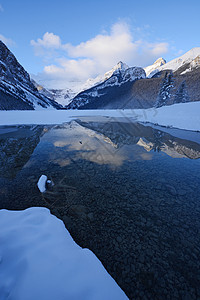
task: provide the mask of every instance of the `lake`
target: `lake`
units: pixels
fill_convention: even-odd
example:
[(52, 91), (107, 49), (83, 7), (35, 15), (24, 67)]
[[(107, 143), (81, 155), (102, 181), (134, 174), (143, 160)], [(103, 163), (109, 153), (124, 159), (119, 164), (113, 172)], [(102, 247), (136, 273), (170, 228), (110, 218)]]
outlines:
[[(101, 261), (107, 270), (131, 299), (200, 299), (200, 133), (142, 124), (123, 118), (99, 117), (83, 117), (62, 125), (14, 126), (0, 126), (0, 208), (16, 210), (23, 209), (34, 206), (44, 206), (49, 208), (58, 218), (62, 219), (75, 241), (81, 246), (91, 249)], [(37, 181), (43, 173), (55, 184), (49, 187), (43, 195), (37, 188)]]

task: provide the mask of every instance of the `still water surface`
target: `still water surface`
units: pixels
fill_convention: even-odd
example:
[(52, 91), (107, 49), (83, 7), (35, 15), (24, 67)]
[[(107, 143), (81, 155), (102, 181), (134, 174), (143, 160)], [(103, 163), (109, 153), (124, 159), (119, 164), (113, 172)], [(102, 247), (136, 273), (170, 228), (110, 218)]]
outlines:
[[(31, 206), (46, 206), (57, 216), (61, 218), (77, 243), (92, 250), (102, 262), (108, 271), (131, 299), (200, 299), (200, 133), (154, 127), (112, 118), (83, 118), (65, 124), (54, 126), (21, 126), (0, 127), (0, 208), (15, 209), (24, 209)], [(41, 194), (37, 188), (37, 180), (43, 173), (54, 182), (54, 187), (49, 187), (46, 193)]]

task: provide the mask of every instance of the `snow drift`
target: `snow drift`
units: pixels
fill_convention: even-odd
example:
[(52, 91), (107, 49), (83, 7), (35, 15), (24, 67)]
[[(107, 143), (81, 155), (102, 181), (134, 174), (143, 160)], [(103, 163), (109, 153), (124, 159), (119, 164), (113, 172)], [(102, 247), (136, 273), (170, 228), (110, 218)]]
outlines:
[(128, 299), (124, 293), (106, 271), (103, 266), (93, 253), (87, 249), (82, 249), (75, 243), (66, 229), (62, 221), (51, 215), (48, 209), (44, 208), (30, 208), (23, 211), (16, 211), (0, 210), (0, 261), (1, 265), (0, 272), (0, 299), (25, 300), (47, 299), (52, 300), (71, 299), (78, 300), (82, 299), (93, 300)]

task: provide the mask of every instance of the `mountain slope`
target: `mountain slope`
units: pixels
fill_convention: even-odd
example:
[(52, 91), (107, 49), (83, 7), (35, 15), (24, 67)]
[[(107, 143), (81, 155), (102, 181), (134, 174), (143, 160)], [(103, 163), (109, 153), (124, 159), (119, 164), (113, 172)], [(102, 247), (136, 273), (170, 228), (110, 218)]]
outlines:
[[(113, 71), (111, 76), (107, 79), (101, 83), (89, 89), (78, 94), (73, 100), (67, 107), (69, 109), (85, 108), (83, 109), (92, 108), (96, 108), (105, 107), (109, 100), (110, 99), (115, 99), (118, 94), (118, 98), (124, 94), (128, 87), (134, 82), (138, 80), (146, 77), (145, 72), (142, 68), (134, 67), (130, 68), (124, 64), (120, 62), (117, 66)], [(111, 106), (107, 108), (112, 108)]]
[(151, 78), (153, 76), (157, 73), (164, 70), (171, 70), (181, 75), (192, 71), (200, 66), (200, 47), (196, 47), (187, 52), (183, 55), (177, 58), (176, 58), (169, 62), (165, 64), (161, 64), (160, 66), (155, 64), (153, 69), (149, 72), (149, 67), (145, 68), (148, 72), (147, 76)]
[[(37, 81), (37, 77), (33, 75), (33, 77), (32, 81), (34, 85), (41, 94), (48, 97), (53, 100), (64, 106), (66, 106), (80, 93), (102, 83), (111, 77), (115, 71), (116, 72), (119, 69), (123, 71), (124, 71), (129, 68), (126, 64), (120, 61), (117, 65), (114, 66), (111, 70), (107, 71), (104, 75), (100, 75), (95, 78), (89, 78), (85, 83), (77, 82), (68, 82), (67, 84), (67, 88), (63, 89), (44, 88), (42, 84), (41, 85), (36, 82)], [(34, 79), (35, 77), (36, 81)]]
[[(156, 106), (170, 105), (176, 103), (196, 101), (200, 101), (200, 88), (199, 84), (200, 76), (200, 48), (195, 48), (182, 56), (166, 64), (164, 59), (160, 58), (152, 65), (144, 69), (138, 68), (126, 68), (122, 70), (119, 68), (105, 81), (96, 86), (93, 87), (78, 94), (66, 108), (71, 109), (127, 109), (148, 108)], [(145, 71), (149, 77), (145, 78)], [(125, 74), (129, 74), (127, 81)], [(136, 70), (137, 69), (139, 73), (135, 74)]]
[(26, 109), (30, 110), (46, 108), (53, 109), (58, 109), (62, 107), (55, 102), (41, 94), (40, 94), (31, 81), (29, 74), (25, 70), (19, 63), (15, 57), (2, 41), (0, 41), (0, 110), (22, 110)]
[(63, 106), (63, 107), (69, 104), (77, 94), (78, 94), (83, 90), (82, 86), (84, 85), (79, 82), (68, 82), (67, 85), (69, 87), (65, 88), (61, 89), (62, 88), (45, 88), (42, 83), (40, 85), (37, 81), (37, 76), (34, 76), (34, 74), (31, 80), (38, 92), (42, 95), (49, 98), (54, 101)]
[(100, 84), (107, 80), (108, 79), (116, 72), (118, 72), (118, 70), (122, 70), (120, 71), (124, 72), (130, 67), (121, 61), (116, 64), (111, 70), (107, 71), (104, 75), (100, 75), (95, 78), (91, 78), (87, 80), (85, 84), (83, 85), (82, 89), (83, 91), (90, 88)]

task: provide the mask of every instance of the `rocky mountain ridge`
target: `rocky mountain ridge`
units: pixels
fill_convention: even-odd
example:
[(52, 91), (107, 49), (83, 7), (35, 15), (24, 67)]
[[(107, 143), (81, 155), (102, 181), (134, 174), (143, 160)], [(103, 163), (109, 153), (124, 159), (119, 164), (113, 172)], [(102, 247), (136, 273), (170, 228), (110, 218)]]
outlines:
[(167, 63), (162, 57), (158, 59), (151, 65), (145, 68), (135, 67), (130, 67), (121, 61), (117, 64), (109, 71), (104, 74), (93, 79), (89, 79), (83, 84), (72, 84), (71, 88), (62, 89), (46, 89), (35, 81), (30, 79), (30, 76), (20, 64), (10, 50), (0, 40), (0, 109), (10, 110), (11, 109), (21, 110), (28, 109), (59, 109), (63, 108), (72, 109), (121, 109), (125, 108), (129, 109), (140, 108), (158, 107), (175, 103), (194, 101), (200, 101), (200, 88), (198, 83), (200, 78), (200, 47), (194, 48), (183, 55)]
[(158, 58), (153, 64), (144, 68), (144, 69), (146, 73), (147, 78), (149, 75), (150, 74), (154, 71), (158, 69), (160, 67), (166, 64), (166, 60), (165, 60), (162, 58)]
[(46, 89), (41, 85), (37, 83), (33, 78), (32, 81), (39, 92), (45, 96), (46, 96), (64, 106), (67, 106), (78, 94), (98, 85), (104, 82), (108, 79), (115, 73), (115, 74), (119, 73), (119, 69), (123, 72), (129, 68), (129, 66), (124, 63), (120, 61), (113, 68), (102, 75), (100, 75), (94, 78), (89, 78), (85, 83), (81, 84), (77, 82), (76, 84), (74, 83), (68, 83), (69, 87), (64, 89)]
[(31, 81), (28, 73), (17, 60), (10, 50), (6, 46), (1, 40), (0, 43), (0, 109), (7, 110), (11, 109), (14, 110), (23, 110), (25, 109), (30, 110), (46, 108), (51, 109), (58, 109), (62, 107), (59, 104), (38, 92), (34, 85)]
[(128, 65), (126, 68), (120, 61), (120, 63), (116, 65), (120, 67), (115, 69), (110, 77), (101, 83), (89, 89), (78, 94), (73, 100), (67, 107), (69, 109), (74, 109), (81, 108), (86, 105), (90, 105), (94, 98), (100, 98), (103, 96), (107, 95), (108, 88), (109, 89), (111, 89), (119, 87), (124, 85), (124, 84), (133, 82), (137, 80), (146, 78), (145, 70), (139, 67), (133, 67), (129, 68)]
[(150, 79), (151, 78), (157, 73), (166, 70), (170, 70), (175, 73), (176, 72), (181, 75), (186, 74), (184, 73), (190, 72), (194, 69), (199, 67), (200, 65), (200, 47), (196, 47), (187, 52), (183, 55), (168, 62), (163, 64), (158, 65), (157, 66), (155, 61), (154, 69), (152, 68), (151, 72), (146, 68), (148, 72), (147, 75)]
[[(116, 79), (115, 72), (113, 74), (109, 79), (96, 86), (78, 94), (66, 108), (71, 109), (131, 109), (157, 107), (177, 103), (195, 101), (200, 101), (200, 88), (198, 84), (200, 77), (200, 48), (195, 48), (178, 58), (166, 63), (164, 59), (160, 58), (152, 65), (143, 69), (148, 77), (144, 76), (133, 78), (129, 77), (131, 80), (121, 80), (120, 82)], [(131, 67), (122, 72), (130, 74)]]

